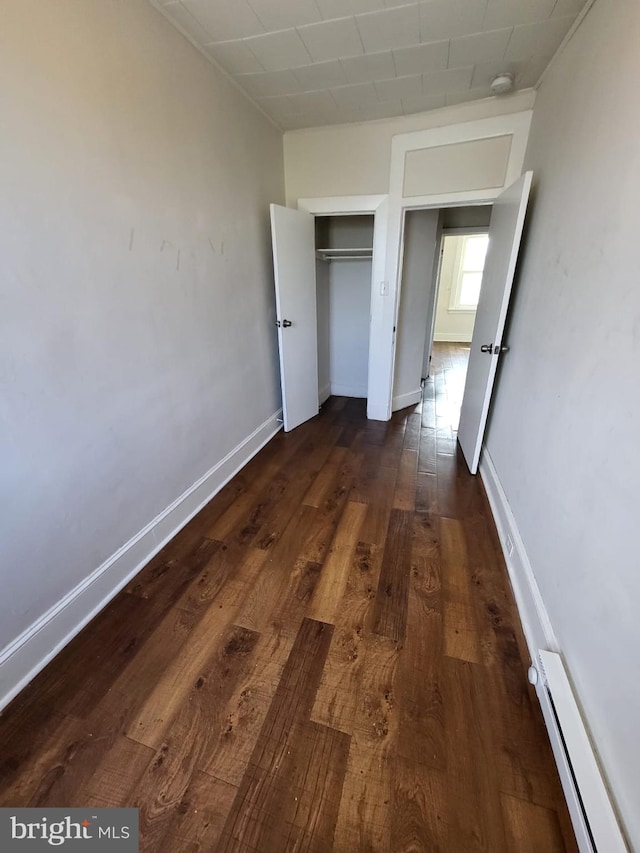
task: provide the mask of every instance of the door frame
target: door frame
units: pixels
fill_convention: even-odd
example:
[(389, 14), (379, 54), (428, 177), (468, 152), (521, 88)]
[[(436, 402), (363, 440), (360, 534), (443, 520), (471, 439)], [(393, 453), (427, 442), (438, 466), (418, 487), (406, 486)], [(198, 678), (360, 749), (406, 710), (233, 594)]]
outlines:
[(376, 340), (374, 336), (374, 320), (379, 309), (378, 288), (375, 282), (381, 282), (380, 291), (384, 290), (384, 273), (386, 266), (387, 222), (388, 195), (364, 195), (362, 196), (351, 196), (308, 198), (298, 198), (298, 209), (305, 211), (314, 216), (374, 215), (374, 221), (370, 313), (367, 395), (367, 414), (368, 418), (386, 420), (377, 414), (383, 409), (387, 389), (378, 380), (378, 355), (376, 346), (372, 346), (372, 342)]
[[(431, 356), (434, 341), (436, 318), (440, 288), (440, 280), (442, 269), (442, 253), (445, 236), (460, 236), (488, 232), (490, 226), (442, 227), (441, 207), (421, 207), (419, 208), (406, 208), (404, 212), (415, 210), (436, 210), (440, 214), (435, 246), (434, 263), (431, 276), (428, 280), (427, 286), (432, 290), (431, 298), (428, 304), (424, 325), (425, 331), (421, 378), (423, 382), (429, 375)], [(477, 206), (493, 206), (491, 201), (486, 202), (474, 201), (473, 204), (444, 205), (448, 208), (455, 207), (467, 208)], [(395, 371), (392, 404), (393, 412), (410, 403), (404, 402), (399, 407), (398, 402), (399, 398), (395, 395)], [(404, 231), (407, 219), (403, 217), (403, 243), (400, 272), (403, 276), (405, 258)], [(419, 401), (421, 395), (421, 388), (419, 394), (410, 404)], [(401, 323), (398, 319), (397, 330), (401, 331)], [(398, 313), (401, 306), (398, 302)]]
[[(394, 343), (391, 382), (390, 412), (392, 412), (395, 386), (395, 363), (397, 334), (396, 327), (399, 331), (399, 321), (401, 286), (404, 267), (405, 249), (405, 216), (408, 211), (419, 210), (439, 210), (443, 208), (485, 206), (493, 206), (495, 198), (502, 192), (501, 188), (496, 195), (482, 199), (475, 198), (471, 201), (460, 200), (453, 203), (403, 205), (401, 209), (400, 240), (400, 248), (398, 262), (398, 279), (396, 291), (395, 320), (393, 340)], [(431, 274), (435, 279), (433, 292), (431, 329), (426, 328), (425, 341), (425, 347), (429, 337), (429, 353), (431, 354), (433, 343), (440, 283), (441, 263), (441, 254), (444, 238), (447, 234), (458, 234), (484, 233), (488, 232), (488, 226), (472, 226), (465, 228), (439, 229), (436, 251), (436, 267)]]
[[(390, 298), (381, 306), (379, 326), (373, 331), (380, 346), (380, 384), (387, 388), (386, 406), (380, 405), (379, 418), (386, 421), (391, 417), (396, 353), (396, 331), (400, 304), (404, 242), (405, 213), (412, 210), (492, 204), (502, 191), (521, 176), (532, 115), (530, 110), (473, 121), (412, 132), (393, 137), (392, 142), (385, 278), (390, 284)], [(403, 192), (406, 154), (412, 151), (492, 138), (510, 134), (512, 139), (502, 185), (483, 189), (404, 197)]]

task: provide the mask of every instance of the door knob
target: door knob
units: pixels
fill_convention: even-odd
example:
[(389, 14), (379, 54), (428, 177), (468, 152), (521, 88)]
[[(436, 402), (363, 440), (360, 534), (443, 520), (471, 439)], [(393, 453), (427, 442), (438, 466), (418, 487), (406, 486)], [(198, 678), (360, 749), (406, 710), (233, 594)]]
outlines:
[(286, 319), (282, 321), (282, 327), (287, 328), (292, 326), (292, 322)]
[(481, 352), (491, 354), (493, 351), (493, 344), (489, 344), (487, 345), (482, 345), (480, 348)]

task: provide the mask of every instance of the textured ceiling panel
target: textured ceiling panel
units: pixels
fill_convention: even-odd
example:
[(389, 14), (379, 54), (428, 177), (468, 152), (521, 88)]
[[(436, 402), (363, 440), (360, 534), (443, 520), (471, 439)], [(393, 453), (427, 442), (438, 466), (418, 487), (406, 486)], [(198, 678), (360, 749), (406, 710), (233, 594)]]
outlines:
[(534, 86), (585, 4), (585, 0), (425, 0), (411, 3), (404, 0), (150, 0), (176, 27), (226, 71), (280, 127), (287, 129), (412, 114), (491, 96), (490, 79), (504, 71), (514, 74), (516, 90)]

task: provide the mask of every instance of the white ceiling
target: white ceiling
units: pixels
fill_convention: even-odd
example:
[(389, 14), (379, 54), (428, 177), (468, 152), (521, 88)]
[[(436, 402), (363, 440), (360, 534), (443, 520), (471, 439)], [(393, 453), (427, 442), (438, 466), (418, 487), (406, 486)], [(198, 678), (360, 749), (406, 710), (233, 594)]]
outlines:
[(515, 75), (515, 88), (522, 89), (535, 85), (578, 14), (586, 0), (431, 0), (409, 3), (399, 0), (150, 0), (182, 32), (228, 72), (281, 128), (288, 129), (406, 115), (491, 96), (490, 81), (498, 72), (509, 71)]

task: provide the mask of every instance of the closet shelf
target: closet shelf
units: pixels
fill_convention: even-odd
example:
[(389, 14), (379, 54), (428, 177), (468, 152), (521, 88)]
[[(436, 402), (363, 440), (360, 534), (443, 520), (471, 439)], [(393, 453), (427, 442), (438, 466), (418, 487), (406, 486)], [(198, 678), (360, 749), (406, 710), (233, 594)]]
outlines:
[(340, 249), (330, 248), (322, 248), (316, 250), (316, 257), (321, 260), (325, 261), (348, 260), (372, 259), (373, 249), (370, 247), (362, 248), (344, 248)]

